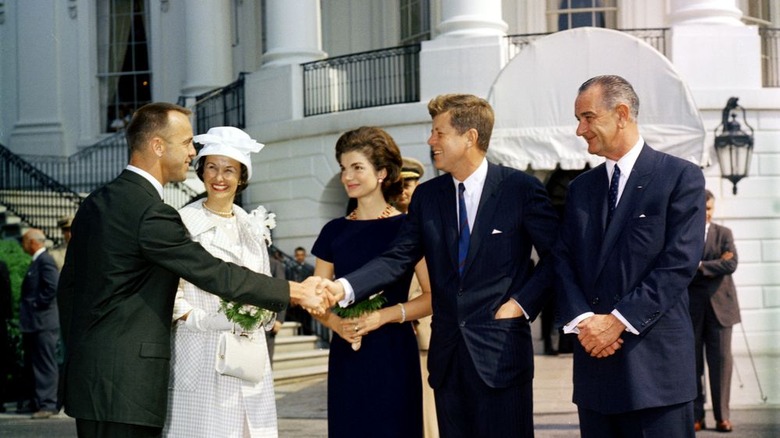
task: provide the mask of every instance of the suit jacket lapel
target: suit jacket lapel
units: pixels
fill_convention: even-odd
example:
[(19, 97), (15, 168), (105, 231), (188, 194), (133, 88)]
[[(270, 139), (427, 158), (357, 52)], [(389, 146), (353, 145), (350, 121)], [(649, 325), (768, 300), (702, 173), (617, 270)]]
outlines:
[(492, 219), (493, 214), (498, 210), (497, 206), (498, 198), (497, 194), (501, 179), (498, 170), (498, 166), (489, 163), (486, 177), (476, 214), (473, 228), (470, 238), (469, 248), (464, 268), (464, 276), (475, 258), (483, 241), (483, 237), (492, 232), (491, 225), (494, 221)]
[(161, 202), (163, 202), (159, 194), (153, 185), (147, 180), (142, 176), (132, 171), (125, 169), (120, 173), (119, 177), (126, 179), (140, 186), (151, 196), (155, 198)]
[(457, 208), (455, 202), (456, 195), (454, 185), (451, 178), (448, 174), (447, 177), (441, 179), (440, 198), (439, 206), (443, 233), (444, 238), (453, 268), (457, 273), (458, 269), (458, 245), (459, 231), (457, 217)]
[(603, 267), (606, 261), (606, 257), (611, 251), (627, 222), (632, 216), (635, 206), (642, 196), (652, 178), (656, 160), (654, 155), (654, 151), (645, 144), (644, 147), (637, 160), (628, 179), (613, 216), (612, 221), (609, 226), (605, 231), (598, 260), (600, 264), (598, 268), (599, 272)]

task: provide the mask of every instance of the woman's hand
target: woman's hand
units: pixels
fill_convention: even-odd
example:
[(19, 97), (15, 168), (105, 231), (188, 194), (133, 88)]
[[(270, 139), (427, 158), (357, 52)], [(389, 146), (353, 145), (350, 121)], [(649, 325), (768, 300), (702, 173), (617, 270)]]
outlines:
[(361, 336), (364, 336), (382, 326), (383, 324), (380, 311), (373, 311), (368, 313), (367, 313), (356, 319), (354, 319), (355, 323), (356, 333)]

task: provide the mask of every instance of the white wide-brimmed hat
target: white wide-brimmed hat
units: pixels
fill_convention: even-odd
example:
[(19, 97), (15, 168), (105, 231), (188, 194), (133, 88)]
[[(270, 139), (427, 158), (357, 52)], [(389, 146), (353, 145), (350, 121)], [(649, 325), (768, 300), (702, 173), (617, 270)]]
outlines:
[(220, 155), (229, 157), (238, 161), (246, 166), (248, 179), (251, 179), (252, 173), (252, 166), (250, 153), (261, 151), (265, 145), (254, 140), (246, 133), (240, 129), (234, 127), (224, 126), (210, 128), (207, 133), (194, 136), (193, 141), (204, 145), (196, 157), (194, 161), (197, 165), (201, 157), (209, 155)]

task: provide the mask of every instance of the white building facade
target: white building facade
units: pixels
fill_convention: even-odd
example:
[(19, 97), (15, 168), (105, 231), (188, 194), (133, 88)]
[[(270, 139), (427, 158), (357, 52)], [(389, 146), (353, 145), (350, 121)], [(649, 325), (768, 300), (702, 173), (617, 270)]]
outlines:
[[(544, 53), (542, 43), (547, 34), (587, 25), (615, 29), (663, 29), (663, 61), (683, 85), (700, 118), (700, 153), (691, 158), (703, 165), (708, 187), (717, 196), (715, 220), (733, 229), (741, 263), (735, 275), (746, 333), (753, 351), (780, 352), (780, 196), (780, 69), (776, 63), (780, 48), (762, 46), (762, 29), (780, 28), (780, 4), (767, 0), (116, 0), (0, 0), (0, 144), (20, 155), (71, 155), (113, 133), (132, 110), (147, 101), (195, 103), (196, 97), (234, 81), (244, 73), (245, 130), (267, 146), (254, 160), (254, 178), (243, 200), (246, 207), (262, 204), (278, 215), (273, 242), (285, 252), (299, 246), (310, 248), (324, 223), (344, 212), (347, 199), (339, 182), (334, 143), (342, 132), (364, 125), (382, 126), (394, 137), (405, 154), (427, 163), (426, 179), (432, 174), (426, 141), (431, 126), (426, 106), (429, 99), (441, 93), (469, 93), (492, 98), (512, 61), (523, 51), (507, 35), (523, 35), (539, 43), (540, 56), (567, 57), (567, 53)], [(309, 115), (302, 63), (420, 42), (416, 101)], [(733, 95), (747, 111), (747, 120), (755, 130), (755, 148), (749, 175), (739, 183), (739, 193), (733, 196), (730, 183), (722, 178), (712, 144), (722, 109)], [(599, 65), (619, 65), (641, 72), (642, 62), (631, 49), (585, 46), (593, 65), (572, 70), (569, 78), (554, 85), (544, 78), (523, 83), (524, 88), (558, 87), (568, 105), (557, 109), (568, 122), (556, 128), (570, 131), (571, 141), (576, 143), (573, 109), (576, 86), (588, 78), (575, 73), (600, 71)], [(642, 130), (644, 113), (661, 114), (677, 94), (661, 89), (643, 101), (639, 119)], [(525, 169), (546, 180), (556, 168), (575, 169), (577, 161), (531, 159)], [(541, 112), (548, 102), (529, 100), (524, 106)], [(745, 351), (741, 336), (735, 335), (734, 350)], [(519, 68), (534, 79), (534, 64)], [(330, 78), (337, 84), (342, 71), (333, 69)]]

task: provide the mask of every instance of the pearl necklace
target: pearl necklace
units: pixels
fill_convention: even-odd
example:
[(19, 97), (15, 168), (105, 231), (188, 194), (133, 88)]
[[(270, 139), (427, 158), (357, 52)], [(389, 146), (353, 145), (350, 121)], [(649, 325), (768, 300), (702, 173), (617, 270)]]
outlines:
[[(391, 214), (393, 210), (393, 208), (390, 204), (386, 204), (386, 208), (381, 212), (377, 219), (381, 219), (388, 218)], [(358, 208), (357, 208), (351, 212), (346, 218), (346, 219), (351, 220), (357, 220), (357, 212)]]
[(233, 216), (233, 211), (220, 211), (214, 210), (208, 207), (205, 202), (202, 205), (206, 210), (212, 213), (222, 217), (229, 218)]

